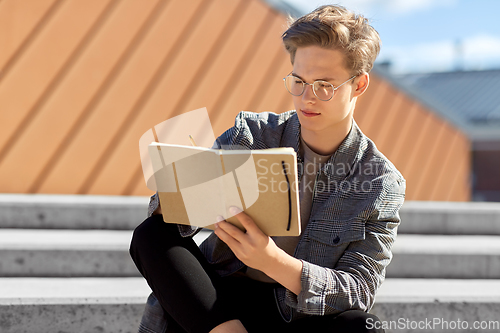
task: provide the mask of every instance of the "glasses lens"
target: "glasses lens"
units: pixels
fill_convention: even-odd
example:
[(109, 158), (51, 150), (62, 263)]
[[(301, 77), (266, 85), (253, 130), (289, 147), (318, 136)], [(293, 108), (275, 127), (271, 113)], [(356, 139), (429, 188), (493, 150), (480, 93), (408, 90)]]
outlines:
[(332, 84), (328, 82), (319, 80), (314, 82), (313, 87), (317, 97), (321, 100), (326, 100), (324, 101), (331, 99), (334, 93), (334, 88)]
[(290, 75), (285, 78), (285, 86), (289, 93), (295, 96), (297, 96), (301, 95), (303, 91), (304, 85), (303, 81), (301, 79)]

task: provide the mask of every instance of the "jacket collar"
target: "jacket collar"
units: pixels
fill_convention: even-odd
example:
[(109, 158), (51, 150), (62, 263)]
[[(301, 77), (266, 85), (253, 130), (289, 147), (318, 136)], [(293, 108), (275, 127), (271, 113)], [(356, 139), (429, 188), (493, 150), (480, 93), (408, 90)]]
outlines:
[[(366, 140), (364, 135), (361, 131), (354, 119), (353, 120), (351, 129), (346, 137), (335, 152), (323, 167), (320, 172), (330, 179), (344, 179), (348, 174), (352, 173), (356, 163), (360, 158), (362, 153), (361, 151), (363, 144)], [(298, 164), (303, 162), (300, 152), (300, 123), (296, 113), (290, 118), (290, 122), (286, 129), (282, 138), (282, 142), (281, 146), (289, 147), (293, 147), (297, 155)]]

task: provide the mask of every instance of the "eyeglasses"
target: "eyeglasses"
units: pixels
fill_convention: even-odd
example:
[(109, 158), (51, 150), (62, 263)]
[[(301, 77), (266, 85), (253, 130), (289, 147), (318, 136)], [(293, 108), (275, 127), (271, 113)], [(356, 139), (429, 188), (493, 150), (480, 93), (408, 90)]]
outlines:
[(314, 93), (317, 98), (323, 101), (328, 101), (332, 99), (336, 90), (340, 88), (341, 86), (354, 79), (357, 75), (354, 76), (349, 79), (336, 87), (329, 82), (322, 80), (317, 80), (312, 83), (306, 83), (301, 79), (290, 74), (283, 78), (283, 80), (286, 88), (289, 93), (295, 96), (299, 96), (303, 94), (305, 90), (306, 85), (311, 85)]

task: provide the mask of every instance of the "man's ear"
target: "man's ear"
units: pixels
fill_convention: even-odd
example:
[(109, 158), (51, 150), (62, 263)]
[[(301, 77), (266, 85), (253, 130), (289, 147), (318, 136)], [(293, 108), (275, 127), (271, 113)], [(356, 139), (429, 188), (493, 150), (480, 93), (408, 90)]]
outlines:
[(362, 95), (365, 92), (369, 85), (369, 73), (365, 73), (360, 75), (356, 78), (354, 82), (355, 84), (355, 88), (353, 97), (357, 97)]

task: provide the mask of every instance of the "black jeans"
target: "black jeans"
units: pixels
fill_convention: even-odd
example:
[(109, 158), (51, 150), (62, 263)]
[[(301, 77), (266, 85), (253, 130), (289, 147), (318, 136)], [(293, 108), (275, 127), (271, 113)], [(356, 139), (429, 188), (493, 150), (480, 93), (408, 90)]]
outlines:
[(274, 296), (274, 284), (260, 282), (236, 275), (221, 277), (214, 271), (192, 239), (181, 237), (176, 225), (164, 223), (161, 215), (156, 215), (147, 219), (135, 229), (129, 252), (137, 267), (148, 283), (164, 311), (164, 316), (168, 324), (167, 332), (208, 332), (221, 323), (238, 318), (249, 332), (347, 332), (351, 333), (362, 332), (384, 332), (383, 330), (367, 329), (375, 325), (366, 325), (380, 320), (375, 316), (359, 310), (349, 310), (337, 315), (313, 316), (287, 323), (281, 318)]

